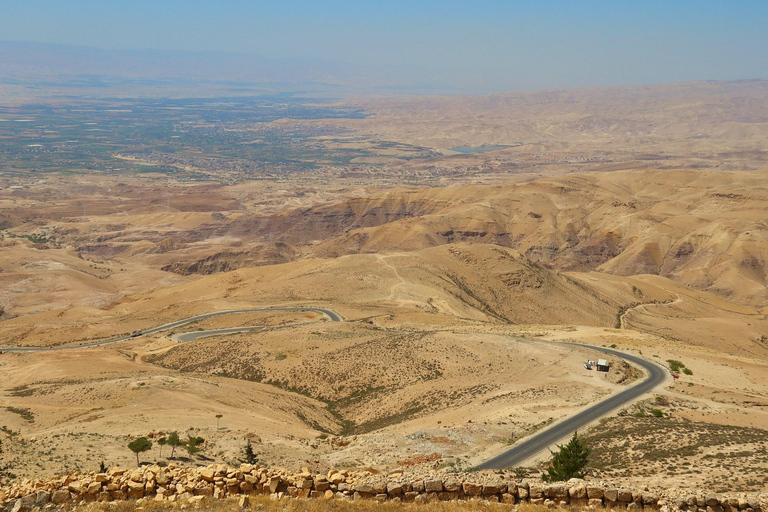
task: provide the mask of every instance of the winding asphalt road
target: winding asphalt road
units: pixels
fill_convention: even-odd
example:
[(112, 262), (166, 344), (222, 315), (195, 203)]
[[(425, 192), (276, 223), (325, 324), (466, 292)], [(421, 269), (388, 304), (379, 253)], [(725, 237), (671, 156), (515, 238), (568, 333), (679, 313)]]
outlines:
[[(217, 316), (240, 313), (286, 311), (311, 311), (321, 313), (334, 322), (344, 321), (338, 313), (328, 309), (308, 307), (276, 307), (274, 308), (263, 308), (232, 310), (219, 311), (195, 316), (157, 327), (140, 331), (135, 335), (128, 335), (85, 344), (56, 347), (0, 347), (0, 352), (31, 352), (48, 351), (71, 350), (96, 347), (115, 343), (135, 338), (140, 336), (152, 334), (173, 329), (197, 321)], [(247, 327), (187, 333), (191, 337), (187, 339), (179, 339), (179, 341), (190, 341), (208, 335), (224, 334), (232, 332), (241, 332), (247, 330), (254, 330), (263, 329), (264, 325), (251, 328)], [(301, 325), (308, 322), (303, 322), (289, 325)], [(287, 327), (287, 324), (280, 327)]]
[(576, 343), (567, 343), (571, 345), (575, 345), (596, 350), (616, 356), (640, 366), (646, 370), (649, 375), (644, 381), (610, 397), (572, 416), (523, 441), (517, 445), (501, 454), (477, 466), (477, 469), (501, 469), (519, 466), (527, 460), (567, 437), (580, 428), (584, 427), (646, 393), (665, 382), (668, 374), (665, 368), (646, 359), (608, 348)]
[[(573, 432), (595, 421), (632, 400), (639, 397), (665, 382), (667, 378), (667, 370), (661, 366), (646, 359), (612, 349), (584, 344), (568, 343), (610, 354), (634, 363), (645, 369), (649, 375), (644, 381), (606, 399), (570, 417), (523, 441), (509, 450), (479, 465), (476, 469), (499, 469), (517, 466), (568, 436)], [(276, 307), (219, 311), (200, 315), (141, 331), (134, 335), (123, 336), (86, 344), (57, 347), (1, 347), (0, 352), (29, 352), (71, 350), (95, 347), (116, 343), (142, 336), (169, 330), (197, 321), (217, 316), (241, 313), (283, 311), (309, 311), (321, 313), (334, 323), (344, 321), (340, 315), (330, 309), (307, 307)], [(176, 340), (182, 342), (192, 341), (202, 337), (241, 332), (248, 330), (260, 330), (268, 327), (262, 326), (252, 326), (189, 332), (177, 335)], [(310, 322), (302, 322), (274, 327), (282, 327), (302, 325)]]

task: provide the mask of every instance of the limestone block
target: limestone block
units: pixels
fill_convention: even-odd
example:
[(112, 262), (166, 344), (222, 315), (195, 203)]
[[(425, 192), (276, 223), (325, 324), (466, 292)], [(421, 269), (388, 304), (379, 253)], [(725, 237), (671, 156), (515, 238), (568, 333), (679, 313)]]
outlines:
[(468, 496), (480, 496), (482, 493), (482, 485), (470, 482), (463, 482), (463, 488), (464, 494)]
[(427, 493), (436, 492), (443, 492), (443, 481), (439, 480), (424, 481), (425, 490)]

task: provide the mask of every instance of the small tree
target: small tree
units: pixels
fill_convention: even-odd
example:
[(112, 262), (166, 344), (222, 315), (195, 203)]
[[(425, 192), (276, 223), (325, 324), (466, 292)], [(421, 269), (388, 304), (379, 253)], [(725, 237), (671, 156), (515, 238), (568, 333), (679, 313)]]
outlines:
[(220, 420), (223, 416), (223, 414), (216, 414), (217, 424), (217, 431), (219, 428), (219, 424)]
[(150, 450), (152, 446), (152, 442), (145, 437), (139, 437), (133, 441), (128, 444), (129, 449), (135, 453), (137, 458), (137, 465), (140, 465), (139, 453), (144, 452)]
[(199, 445), (204, 443), (204, 439), (201, 437), (188, 436), (188, 440), (184, 445), (187, 450), (189, 455), (192, 455), (200, 451)]
[(548, 482), (562, 481), (566, 481), (572, 478), (583, 478), (586, 473), (586, 468), (591, 450), (584, 439), (579, 437), (577, 432), (574, 432), (573, 436), (569, 442), (565, 445), (558, 445), (558, 450), (555, 452), (551, 452), (553, 456), (546, 473), (542, 475), (542, 479)]
[(168, 435), (166, 443), (172, 447), (172, 452), (170, 458), (174, 458), (175, 449), (183, 444), (179, 437), (178, 432), (174, 431)]
[(250, 440), (248, 440), (243, 452), (244, 456), (242, 461), (248, 464), (257, 464), (257, 457), (254, 451)]
[(167, 438), (166, 437), (162, 437), (157, 440), (157, 443), (160, 447), (160, 456), (162, 459), (162, 452), (163, 446), (167, 444), (168, 442)]

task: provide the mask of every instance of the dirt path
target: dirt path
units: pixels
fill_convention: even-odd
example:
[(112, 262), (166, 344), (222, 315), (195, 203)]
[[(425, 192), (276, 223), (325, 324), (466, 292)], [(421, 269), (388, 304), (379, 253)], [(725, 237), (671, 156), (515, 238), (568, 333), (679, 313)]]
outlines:
[(395, 293), (398, 287), (405, 284), (405, 280), (404, 280), (395, 266), (385, 260), (389, 257), (378, 254), (375, 256), (386, 266), (392, 270), (399, 282), (391, 286), (389, 290), (389, 293), (385, 300), (393, 300), (395, 296)]
[(677, 298), (671, 301), (657, 302), (644, 303), (633, 306), (629, 308), (622, 313), (619, 318), (620, 323), (619, 324), (621, 329), (628, 329), (627, 325), (626, 318), (629, 313), (638, 311), (642, 309), (644, 310), (649, 307), (653, 307), (668, 306), (682, 302), (682, 297), (677, 293)]

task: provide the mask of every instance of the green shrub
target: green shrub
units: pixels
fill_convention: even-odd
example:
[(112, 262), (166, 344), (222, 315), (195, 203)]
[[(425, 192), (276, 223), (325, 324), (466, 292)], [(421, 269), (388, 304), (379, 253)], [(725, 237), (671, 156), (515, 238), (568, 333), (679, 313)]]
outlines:
[(552, 453), (553, 456), (546, 473), (542, 474), (542, 479), (547, 482), (566, 481), (572, 478), (583, 478), (586, 474), (586, 467), (589, 461), (591, 450), (584, 439), (579, 437), (577, 432), (574, 432), (573, 436), (569, 442), (565, 445), (558, 445), (558, 451)]
[(668, 365), (669, 363), (670, 369), (674, 372), (678, 372), (683, 368), (685, 368), (685, 364), (680, 361), (671, 359), (667, 360)]

